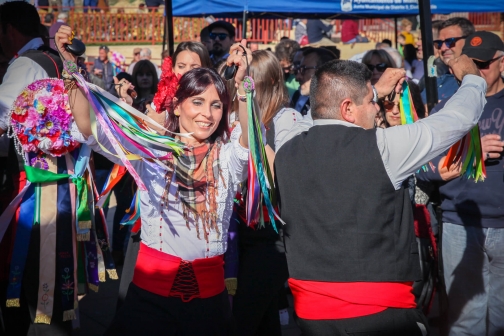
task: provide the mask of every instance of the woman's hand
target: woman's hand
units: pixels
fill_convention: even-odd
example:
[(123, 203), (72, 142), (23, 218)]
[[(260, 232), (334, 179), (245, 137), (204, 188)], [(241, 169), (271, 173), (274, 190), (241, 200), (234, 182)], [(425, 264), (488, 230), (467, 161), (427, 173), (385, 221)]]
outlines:
[[(247, 63), (249, 66), (252, 61), (252, 51), (246, 48), (246, 39), (242, 39), (241, 43), (236, 43), (231, 46), (230, 51), (230, 55), (226, 62), (227, 66), (236, 65), (238, 68), (235, 77), (235, 84), (238, 89), (240, 89), (240, 86), (244, 78), (247, 74)], [(243, 88), (241, 88), (240, 93), (243, 93)], [(242, 46), (245, 50), (245, 54), (242, 48)]]
[(128, 90), (132, 89), (133, 91), (134, 87), (130, 82), (125, 79), (121, 79), (120, 81), (114, 76), (113, 78), (115, 86), (115, 88), (119, 98), (125, 102), (129, 105), (132, 106), (133, 102), (133, 98), (128, 94)]
[(68, 60), (73, 62), (76, 63), (77, 59), (77, 57), (71, 53), (70, 53), (65, 49), (65, 45), (71, 44), (72, 38), (73, 40), (73, 35), (72, 31), (70, 27), (65, 25), (62, 25), (59, 29), (54, 38), (57, 49), (60, 53), (64, 60)]

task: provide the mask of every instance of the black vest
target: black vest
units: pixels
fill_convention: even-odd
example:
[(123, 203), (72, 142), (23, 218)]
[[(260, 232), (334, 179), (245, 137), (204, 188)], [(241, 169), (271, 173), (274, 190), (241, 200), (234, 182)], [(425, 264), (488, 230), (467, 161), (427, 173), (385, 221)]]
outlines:
[(411, 203), (406, 189), (395, 190), (385, 169), (376, 141), (376, 131), (338, 125), (315, 126), (286, 143), (277, 153), (275, 161), (275, 176), (280, 205), (280, 215), (286, 223), (284, 227), (284, 239), (290, 275), (294, 279), (337, 282), (357, 282), (412, 281), (420, 279), (418, 248), (415, 238)]
[[(52, 49), (42, 45), (39, 49), (29, 50), (25, 52), (18, 57), (26, 57), (37, 63), (41, 67), (47, 72), (49, 78), (61, 78), (61, 73), (63, 69), (63, 64), (57, 52)], [(24, 171), (24, 161), (16, 152), (14, 146), (14, 141), (11, 140), (9, 146), (9, 162), (18, 162), (18, 166), (10, 165), (10, 170), (7, 172), (10, 174), (15, 174), (20, 171)], [(24, 74), (18, 74), (21, 76)], [(32, 83), (26, 83), (27, 85)]]

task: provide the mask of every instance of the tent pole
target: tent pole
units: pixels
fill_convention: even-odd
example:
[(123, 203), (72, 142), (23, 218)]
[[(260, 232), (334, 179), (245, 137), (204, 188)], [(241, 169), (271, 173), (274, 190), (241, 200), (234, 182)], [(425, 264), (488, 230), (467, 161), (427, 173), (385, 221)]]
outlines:
[(164, 19), (164, 26), (163, 39), (162, 48), (162, 52), (164, 52), (166, 48), (166, 43), (167, 29), (168, 31), (167, 24), (167, 18), (165, 14)]
[(165, 27), (163, 41), (163, 51), (165, 50), (164, 45), (165, 47), (165, 42), (167, 42), (167, 48), (171, 56), (174, 52), (174, 47), (173, 24), (173, 17), (172, 0), (165, 0)]
[(436, 77), (430, 77), (429, 74), (428, 60), (430, 56), (434, 55), (432, 28), (432, 23), (430, 5), (430, 0), (419, 0), (420, 19), (422, 42), (423, 57), (424, 69), (425, 87), (427, 99), (427, 108), (429, 113), (438, 102), (437, 85)]
[(394, 17), (394, 28), (395, 44), (395, 49), (398, 49), (398, 22), (397, 17)]
[(247, 37), (247, 10), (244, 10), (243, 13), (242, 31), (242, 39), (246, 39)]

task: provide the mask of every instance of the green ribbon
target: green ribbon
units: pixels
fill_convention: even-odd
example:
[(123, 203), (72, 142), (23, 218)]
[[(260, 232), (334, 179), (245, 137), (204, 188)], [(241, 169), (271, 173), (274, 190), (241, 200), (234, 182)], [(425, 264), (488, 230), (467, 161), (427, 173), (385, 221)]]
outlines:
[(66, 174), (59, 174), (53, 173), (49, 171), (38, 168), (25, 165), (25, 170), (27, 179), (32, 183), (44, 183), (55, 182), (61, 180), (70, 178), (70, 175)]
[(38, 168), (25, 165), (25, 169), (27, 180), (32, 183), (36, 183), (40, 184), (54, 182), (71, 178), (72, 184), (73, 182), (76, 186), (79, 203), (78, 201), (77, 217), (79, 222), (87, 221), (91, 221), (91, 212), (88, 205), (88, 187), (86, 181), (83, 177), (74, 177), (68, 174), (59, 174), (53, 173), (49, 171)]
[(88, 205), (88, 188), (87, 181), (82, 177), (73, 177), (72, 182), (76, 185), (78, 196), (78, 202), (77, 217), (79, 222), (91, 221), (91, 212)]

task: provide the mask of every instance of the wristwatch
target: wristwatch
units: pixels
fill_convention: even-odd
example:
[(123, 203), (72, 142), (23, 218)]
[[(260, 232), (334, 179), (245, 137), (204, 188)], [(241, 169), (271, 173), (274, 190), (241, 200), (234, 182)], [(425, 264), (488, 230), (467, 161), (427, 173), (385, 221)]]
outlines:
[(374, 103), (378, 103), (378, 94), (376, 89), (374, 85), (372, 85), (373, 95), (373, 101)]

